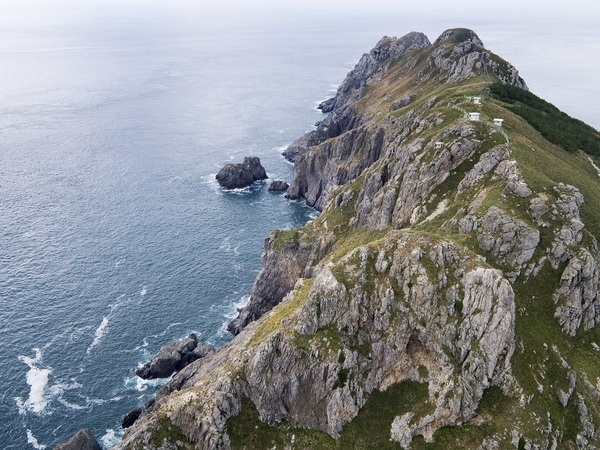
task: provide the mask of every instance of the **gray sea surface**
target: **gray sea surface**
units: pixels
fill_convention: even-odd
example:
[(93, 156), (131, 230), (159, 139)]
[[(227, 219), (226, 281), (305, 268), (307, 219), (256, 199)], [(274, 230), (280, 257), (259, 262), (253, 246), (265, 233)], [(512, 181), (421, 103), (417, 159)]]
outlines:
[(600, 28), (594, 22), (573, 24), (571, 33), (560, 32), (551, 20), (537, 22), (475, 19), (459, 22), (456, 17), (411, 16), (381, 12), (357, 16), (290, 15), (235, 17), (225, 14), (178, 11), (158, 13), (150, 8), (137, 11), (76, 7), (0, 18), (0, 424), (0, 449), (52, 448), (83, 427), (90, 428), (106, 449), (119, 438), (121, 416), (150, 399), (164, 381), (145, 382), (136, 377), (133, 370), (166, 343), (192, 333), (218, 346), (231, 339), (223, 327), (246, 300), (260, 267), (264, 240), (273, 229), (299, 227), (317, 215), (304, 205), (267, 192), (267, 182), (231, 192), (220, 190), (213, 177), (223, 164), (251, 155), (259, 156), (271, 179), (291, 180), (293, 167), (281, 157), (281, 150), (323, 118), (316, 105), (333, 94), (351, 67), (385, 35), (401, 36), (413, 30), (425, 32), (433, 42), (445, 28), (461, 26), (475, 29), (487, 48), (515, 64), (533, 91), (572, 115), (600, 128), (600, 96), (595, 75), (600, 72)]

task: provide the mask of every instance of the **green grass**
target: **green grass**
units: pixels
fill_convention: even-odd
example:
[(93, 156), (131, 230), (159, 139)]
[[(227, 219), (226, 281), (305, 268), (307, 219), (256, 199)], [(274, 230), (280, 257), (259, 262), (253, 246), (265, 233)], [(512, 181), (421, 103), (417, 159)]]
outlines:
[(179, 427), (173, 424), (169, 418), (165, 416), (159, 416), (157, 428), (153, 429), (150, 439), (150, 443), (154, 445), (156, 448), (160, 448), (165, 443), (176, 444), (178, 449), (191, 449), (195, 448), (193, 444), (187, 438)]
[(282, 321), (289, 317), (303, 305), (306, 301), (314, 281), (313, 279), (305, 279), (301, 287), (295, 294), (293, 298), (287, 301), (281, 303), (275, 307), (261, 319), (260, 323), (247, 344), (249, 348), (255, 347), (264, 341), (270, 335), (277, 331), (282, 330)]

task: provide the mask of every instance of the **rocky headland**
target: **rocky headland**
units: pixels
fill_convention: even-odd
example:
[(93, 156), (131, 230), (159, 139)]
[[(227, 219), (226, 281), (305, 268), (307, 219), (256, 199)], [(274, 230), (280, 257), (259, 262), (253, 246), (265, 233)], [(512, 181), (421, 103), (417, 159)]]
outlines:
[[(320, 106), (328, 114), (315, 129), (292, 144), (285, 155), (296, 164), (287, 197), (303, 200), (323, 213), (302, 229), (276, 230), (265, 241), (264, 266), (253, 285), (250, 302), (228, 326), (235, 338), (227, 345), (179, 370), (127, 431), (115, 449), (347, 448), (600, 449), (600, 252), (597, 241), (600, 230), (600, 183), (590, 158), (598, 164), (598, 156), (585, 146), (569, 152), (522, 111), (544, 102), (528, 92), (526, 84), (512, 65), (485, 48), (473, 30), (451, 29), (432, 42), (420, 32), (399, 38), (385, 37), (351, 70), (334, 97)], [(553, 129), (567, 129), (568, 119), (557, 116)]]

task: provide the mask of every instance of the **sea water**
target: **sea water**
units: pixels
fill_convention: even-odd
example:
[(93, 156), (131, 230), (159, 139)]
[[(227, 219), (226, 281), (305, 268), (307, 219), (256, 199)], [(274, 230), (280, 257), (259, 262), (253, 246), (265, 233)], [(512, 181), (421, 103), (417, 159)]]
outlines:
[[(164, 382), (139, 380), (133, 371), (164, 344), (193, 333), (219, 347), (231, 339), (224, 327), (246, 301), (259, 269), (264, 240), (274, 228), (300, 227), (318, 214), (300, 202), (287, 201), (282, 195), (268, 193), (266, 182), (229, 193), (218, 187), (213, 176), (224, 163), (241, 161), (245, 155), (259, 156), (271, 179), (291, 180), (293, 167), (281, 157), (281, 150), (323, 118), (315, 106), (330, 96), (356, 61), (384, 35), (402, 35), (413, 30), (424, 31), (432, 41), (446, 28), (464, 25), (475, 29), (488, 48), (514, 63), (533, 90), (567, 111), (599, 128), (599, 95), (595, 86), (598, 62), (588, 57), (600, 49), (597, 27), (590, 26), (576, 52), (573, 42), (552, 34), (550, 26), (522, 24), (508, 29), (503, 22), (476, 20), (465, 23), (443, 19), (378, 16), (318, 17), (254, 17), (250, 20), (219, 15), (157, 14), (151, 10), (128, 11), (80, 8), (2, 22), (0, 34), (0, 425), (0, 449), (51, 448), (83, 427), (90, 428), (106, 449), (119, 439), (121, 416), (146, 402)], [(547, 45), (572, 68), (548, 71)]]

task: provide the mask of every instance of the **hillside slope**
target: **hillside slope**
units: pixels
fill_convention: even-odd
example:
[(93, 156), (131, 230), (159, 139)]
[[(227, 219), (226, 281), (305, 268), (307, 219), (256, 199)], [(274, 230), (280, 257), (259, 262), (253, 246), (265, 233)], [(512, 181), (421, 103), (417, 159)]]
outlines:
[[(527, 89), (515, 68), (486, 49), (472, 30), (455, 29), (444, 32), (433, 44), (421, 33), (411, 33), (399, 39), (385, 37), (360, 61), (339, 88), (336, 97), (321, 106), (330, 114), (310, 133), (296, 141), (286, 153), (296, 167), (288, 196), (303, 199), (323, 213), (303, 229), (273, 232), (266, 243), (263, 268), (254, 285), (250, 303), (229, 326), (236, 337), (219, 351), (186, 367), (167, 384), (116, 449), (235, 448), (483, 448), (595, 448), (600, 446), (600, 310), (599, 285), (600, 253), (597, 243), (600, 225), (600, 185), (598, 171), (584, 151), (568, 152), (548, 141), (506, 103), (489, 94), (493, 82)], [(468, 120), (472, 112), (480, 113), (480, 121)]]

